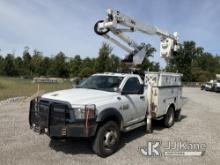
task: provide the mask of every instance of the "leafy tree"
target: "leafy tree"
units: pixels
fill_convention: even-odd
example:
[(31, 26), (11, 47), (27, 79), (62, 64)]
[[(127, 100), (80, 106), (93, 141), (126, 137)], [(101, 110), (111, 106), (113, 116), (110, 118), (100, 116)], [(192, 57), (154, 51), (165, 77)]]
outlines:
[(4, 73), (3, 69), (4, 65), (4, 59), (0, 54), (0, 75), (3, 75)]
[(108, 70), (112, 72), (118, 72), (119, 71), (121, 66), (120, 65), (121, 61), (120, 58), (113, 54), (109, 57), (108, 62), (108, 66), (109, 66)]
[(31, 64), (31, 60), (32, 58), (29, 52), (29, 48), (27, 47), (25, 47), (23, 53), (23, 65), (24, 63), (23, 67), (24, 75), (28, 76), (32, 76)]
[(183, 81), (201, 81), (201, 82), (210, 80), (215, 78), (215, 74), (218, 73), (218, 67), (220, 72), (219, 57), (214, 57), (211, 53), (205, 52), (204, 53), (204, 48), (200, 47), (196, 47), (196, 46), (195, 42), (191, 41), (186, 41), (180, 48), (174, 57), (174, 58), (169, 61), (168, 65), (167, 70), (177, 72), (183, 73)]
[(175, 54), (174, 58), (169, 61), (168, 60), (168, 65), (167, 70), (169, 71), (182, 73), (183, 75), (183, 81), (192, 81), (191, 62), (192, 64), (193, 59), (197, 58), (196, 57), (197, 50), (195, 44), (195, 42), (191, 41), (185, 41), (181, 47), (180, 45), (180, 48)]
[(143, 71), (145, 71), (149, 69), (151, 71), (159, 71), (160, 67), (159, 63), (150, 62), (149, 57), (153, 57), (153, 53), (157, 52), (156, 51), (155, 47), (154, 49), (150, 44), (147, 44), (146, 47), (146, 52), (145, 57), (142, 64), (139, 65), (140, 69)]
[(50, 69), (50, 73), (52, 76), (61, 77), (69, 77), (69, 73), (68, 66), (65, 60), (66, 58), (64, 53), (63, 52), (59, 52), (52, 61), (52, 63)]
[(156, 49), (155, 48), (150, 45), (152, 44), (147, 44), (146, 46), (145, 44), (146, 51), (145, 58), (153, 57), (153, 53), (157, 52), (156, 51)]
[(14, 61), (15, 69), (17, 73), (17, 75), (24, 75), (24, 70), (23, 69), (24, 65), (21, 56), (20, 58), (19, 56), (15, 58)]
[(216, 68), (215, 73), (220, 74), (220, 56), (216, 56), (215, 58), (218, 64)]
[(43, 64), (43, 57), (42, 52), (39, 51), (35, 49), (33, 53), (33, 55), (31, 61), (31, 69), (33, 73), (34, 76), (46, 75), (46, 70), (47, 66), (42, 66)]
[(212, 54), (206, 52), (202, 54), (197, 60), (198, 66), (200, 66), (202, 70), (208, 71), (214, 73), (217, 67), (218, 63), (218, 62)]
[(41, 63), (42, 72), (45, 72), (41, 75), (48, 76), (49, 74), (49, 69), (51, 66), (51, 61), (53, 60), (48, 57), (44, 57), (42, 62)]
[(73, 77), (78, 76), (79, 73), (81, 68), (82, 60), (80, 56), (81, 55), (77, 55), (73, 58), (75, 59), (70, 60), (70, 65), (69, 63), (70, 71), (70, 76)]
[(192, 70), (192, 81), (205, 82), (210, 81), (208, 80), (213, 79), (214, 75), (210, 74), (210, 72), (202, 70), (200, 67), (193, 67)]
[(11, 54), (7, 54), (7, 55), (4, 61), (3, 71), (5, 75), (10, 76), (17, 76), (18, 74), (16, 70), (16, 68), (14, 62), (14, 56)]
[(99, 50), (99, 55), (97, 59), (96, 60), (95, 67), (95, 71), (97, 72), (101, 72), (110, 71), (110, 67), (111, 69), (109, 62), (109, 57), (112, 51), (112, 49), (109, 44), (105, 43), (104, 42)]
[(94, 71), (95, 59), (90, 59), (89, 57), (85, 57), (87, 58), (83, 59), (81, 66), (81, 68), (85, 68), (86, 67), (90, 68), (92, 74)]
[(85, 67), (80, 71), (79, 76), (82, 77), (87, 77), (91, 75), (92, 74), (94, 73), (92, 72), (91, 68), (87, 67)]

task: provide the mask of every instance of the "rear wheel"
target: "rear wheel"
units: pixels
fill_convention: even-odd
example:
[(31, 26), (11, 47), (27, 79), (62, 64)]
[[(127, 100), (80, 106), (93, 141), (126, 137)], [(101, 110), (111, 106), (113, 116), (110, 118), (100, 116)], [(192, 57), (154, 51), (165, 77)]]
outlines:
[(168, 128), (171, 128), (169, 127), (173, 126), (174, 122), (174, 107), (172, 106), (170, 106), (168, 110), (166, 116), (165, 114), (164, 122), (164, 126)]
[(117, 123), (113, 121), (108, 121), (98, 129), (95, 139), (94, 139), (92, 147), (94, 152), (98, 155), (102, 157), (106, 157), (114, 153), (118, 148), (120, 136), (120, 132), (119, 127)]

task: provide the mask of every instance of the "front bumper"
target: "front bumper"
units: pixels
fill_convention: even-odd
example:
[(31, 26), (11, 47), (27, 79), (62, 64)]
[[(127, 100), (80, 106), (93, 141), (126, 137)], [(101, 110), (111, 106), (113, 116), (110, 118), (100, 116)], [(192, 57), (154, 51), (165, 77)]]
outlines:
[(46, 134), (51, 137), (89, 137), (94, 136), (96, 131), (97, 125), (96, 120), (95, 118), (89, 119), (88, 120), (86, 125), (84, 119), (80, 120), (75, 119), (74, 114), (74, 112), (69, 104), (70, 103), (44, 99), (42, 99), (38, 98), (40, 99), (35, 99), (31, 101), (30, 105), (29, 116), (29, 120), (30, 128), (37, 132), (41, 134)]

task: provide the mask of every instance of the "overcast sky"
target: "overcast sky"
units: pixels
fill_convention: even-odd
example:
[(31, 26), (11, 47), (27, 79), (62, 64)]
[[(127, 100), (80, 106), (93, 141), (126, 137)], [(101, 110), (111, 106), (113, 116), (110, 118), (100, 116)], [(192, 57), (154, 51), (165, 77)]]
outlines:
[[(96, 35), (92, 29), (96, 21), (104, 18), (106, 9), (111, 8), (118, 10), (141, 21), (155, 25), (170, 32), (179, 31), (181, 41), (188, 40), (194, 40), (200, 46), (204, 47), (206, 51), (216, 54), (220, 54), (220, 48), (219, 44), (220, 38), (220, 1), (216, 0), (112, 0), (26, 0), (0, 0), (0, 54), (4, 54), (13, 52), (17, 55), (21, 55), (25, 46), (29, 46), (32, 50), (36, 48), (49, 56), (62, 51), (68, 56), (72, 57), (78, 53), (83, 57), (96, 57), (102, 42), (105, 41), (102, 37)], [(132, 35), (138, 42), (143, 42), (152, 44), (158, 50), (155, 54), (154, 61), (163, 63), (159, 56), (159, 38), (156, 36), (148, 36), (140, 33), (136, 33)], [(113, 45), (113, 52), (121, 57), (126, 53)]]

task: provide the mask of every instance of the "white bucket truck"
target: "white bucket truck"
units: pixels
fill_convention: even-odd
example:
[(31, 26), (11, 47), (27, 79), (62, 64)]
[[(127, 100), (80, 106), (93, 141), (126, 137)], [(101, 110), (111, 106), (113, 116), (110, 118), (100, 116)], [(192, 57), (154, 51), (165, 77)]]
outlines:
[[(182, 103), (182, 93), (181, 74), (174, 73), (154, 72), (146, 72), (144, 77), (137, 74), (129, 73), (108, 73), (94, 74), (82, 82), (77, 88), (53, 92), (45, 94), (32, 100), (30, 104), (29, 123), (31, 128), (40, 133), (46, 134), (53, 139), (59, 137), (92, 137), (93, 141), (92, 146), (95, 153), (102, 157), (108, 156), (112, 154), (118, 149), (121, 132), (126, 132), (145, 125), (148, 132), (152, 132), (151, 124), (152, 119), (163, 119), (165, 127), (171, 127), (174, 123), (175, 117), (179, 120)], [(144, 24), (122, 14), (118, 11), (108, 10), (106, 20), (98, 21), (95, 26), (95, 32), (116, 44), (130, 53), (124, 61), (130, 62), (132, 66), (137, 64), (141, 64), (147, 51), (144, 44), (139, 45), (128, 37), (121, 33), (132, 31), (138, 30), (147, 34), (155, 34), (161, 36), (161, 56), (168, 59), (178, 46), (177, 44), (178, 38), (176, 32), (174, 35), (167, 32), (163, 31), (156, 27)], [(135, 50), (131, 50), (106, 34), (110, 31), (116, 35)], [(115, 26), (119, 24), (130, 28), (128, 29), (119, 29)]]

